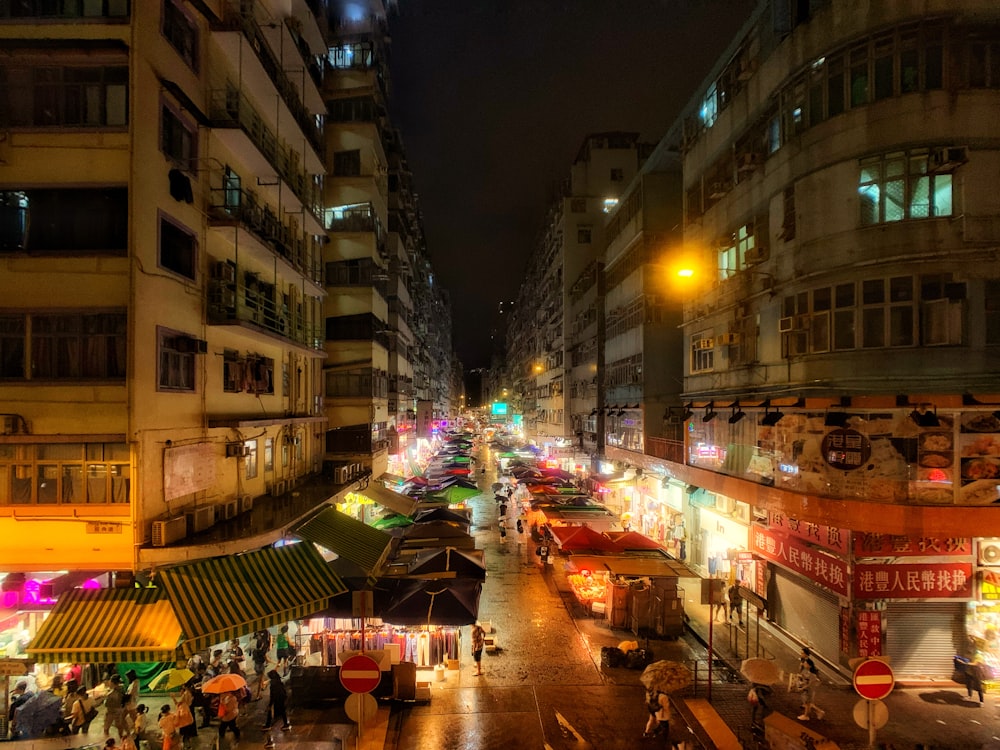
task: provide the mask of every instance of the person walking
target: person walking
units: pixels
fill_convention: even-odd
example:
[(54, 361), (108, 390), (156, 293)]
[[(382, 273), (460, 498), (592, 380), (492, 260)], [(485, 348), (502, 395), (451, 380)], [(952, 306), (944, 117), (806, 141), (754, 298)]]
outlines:
[(269, 702), (267, 707), (265, 723), (260, 727), (267, 730), (280, 719), (282, 723), (281, 730), (291, 730), (291, 725), (287, 717), (287, 693), (280, 674), (275, 670), (270, 670), (267, 674), (269, 681)]
[(731, 623), (735, 615), (738, 619), (738, 626), (743, 628), (742, 611), (742, 598), (740, 594), (740, 582), (737, 578), (729, 588), (728, 592), (729, 606), (729, 620)]
[(770, 708), (767, 700), (771, 695), (773, 691), (769, 686), (762, 684), (756, 683), (752, 684), (747, 697), (751, 707), (751, 726), (758, 724), (757, 717), (759, 713), (761, 721), (770, 713)]
[(129, 721), (134, 723), (136, 717), (140, 688), (140, 681), (135, 669), (131, 669), (126, 672), (126, 677), (128, 683), (125, 689), (124, 705)]
[(97, 710), (94, 702), (85, 687), (82, 686), (77, 689), (77, 699), (72, 708), (70, 718), (70, 732), (75, 735), (80, 733), (87, 734), (92, 721), (97, 715)]
[(176, 715), (171, 709), (170, 704), (164, 704), (161, 708), (159, 713), (158, 724), (162, 734), (162, 750), (176, 750), (179, 744), (179, 738)]
[(645, 739), (658, 735), (669, 737), (669, 724), (671, 712), (668, 694), (658, 691), (646, 691), (646, 705), (649, 715), (643, 735)]
[(106, 737), (110, 736), (110, 728), (113, 727), (118, 731), (119, 739), (124, 738), (129, 732), (124, 702), (125, 696), (121, 676), (113, 673), (109, 679), (107, 692), (104, 699), (105, 714), (104, 723), (104, 733)]
[(225, 736), (227, 731), (232, 731), (235, 738), (236, 742), (240, 742), (240, 731), (237, 725), (237, 721), (239, 714), (239, 702), (234, 692), (227, 692), (220, 695), (219, 714), (220, 722), (218, 732), (219, 746), (221, 750), (223, 746)]
[(472, 645), (472, 651), (475, 667), (474, 676), (479, 676), (483, 675), (481, 662), (485, 641), (485, 632), (478, 621), (472, 627), (471, 635)]
[(184, 747), (190, 747), (191, 741), (197, 737), (197, 723), (195, 719), (193, 709), (195, 698), (193, 689), (189, 680), (181, 689), (177, 698), (173, 698), (176, 708), (176, 721), (181, 743)]
[(277, 667), (282, 675), (286, 673), (292, 658), (292, 653), (288, 635), (288, 625), (282, 625), (276, 637), (276, 651)]
[(146, 704), (138, 704), (136, 708), (136, 715), (132, 723), (132, 736), (137, 747), (141, 741), (148, 739), (147, 732), (149, 721)]
[(803, 721), (808, 721), (811, 717), (811, 712), (815, 713), (817, 719), (823, 719), (825, 712), (815, 702), (815, 696), (816, 690), (820, 682), (818, 671), (815, 665), (807, 666), (806, 672), (800, 672), (798, 677), (801, 696), (802, 713), (797, 718)]

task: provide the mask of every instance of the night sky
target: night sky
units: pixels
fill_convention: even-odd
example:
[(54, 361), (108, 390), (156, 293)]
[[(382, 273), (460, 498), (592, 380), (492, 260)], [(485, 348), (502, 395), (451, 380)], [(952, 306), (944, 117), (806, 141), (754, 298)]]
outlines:
[(390, 21), (393, 118), (400, 128), (422, 208), (427, 248), (439, 280), (451, 293), (454, 324), (454, 346), (466, 370), (490, 365), (490, 330), (500, 330), (499, 302), (514, 300), (557, 183), (568, 177), (571, 164), (586, 134), (614, 130), (637, 132), (648, 142), (657, 143), (755, 7), (753, 0), (403, 0)]

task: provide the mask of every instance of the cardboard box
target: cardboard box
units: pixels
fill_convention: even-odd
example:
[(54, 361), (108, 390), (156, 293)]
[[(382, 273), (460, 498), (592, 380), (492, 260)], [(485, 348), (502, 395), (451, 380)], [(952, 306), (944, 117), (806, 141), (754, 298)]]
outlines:
[(452, 671), (459, 670), (460, 666), (460, 659), (447, 659), (447, 669)]
[(415, 700), (424, 700), (429, 701), (431, 698), (431, 683), (429, 682), (418, 681), (416, 684), (415, 695)]

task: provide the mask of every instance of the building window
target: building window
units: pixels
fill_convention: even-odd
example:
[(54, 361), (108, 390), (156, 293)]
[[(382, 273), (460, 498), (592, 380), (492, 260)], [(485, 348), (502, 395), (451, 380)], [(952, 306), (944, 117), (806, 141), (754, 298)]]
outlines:
[(346, 177), (354, 177), (361, 176), (361, 157), (360, 150), (356, 150), (338, 151), (334, 153), (334, 167), (333, 172), (335, 176)]
[(935, 173), (930, 170), (930, 153), (928, 148), (906, 152), (894, 152), (861, 160), (859, 180), (860, 212), (862, 226), (913, 219), (949, 216), (953, 213), (952, 192), (952, 175), (948, 173)]
[(256, 478), (258, 474), (258, 440), (249, 440), (244, 442), (245, 450), (245, 479), (251, 479)]
[(161, 215), (160, 219), (159, 246), (159, 261), (161, 266), (193, 281), (196, 275), (195, 265), (197, 243), (193, 233)]
[(223, 391), (235, 393), (245, 392), (257, 395), (264, 394), (270, 395), (274, 393), (274, 359), (251, 355), (241, 356), (238, 351), (226, 349), (223, 355)]
[(178, 0), (165, 0), (164, 5), (162, 33), (167, 40), (175, 49), (181, 57), (193, 70), (197, 71), (199, 64), (199, 34), (197, 25), (193, 18), (182, 8)]
[(274, 439), (269, 437), (265, 439), (264, 462), (264, 472), (272, 472), (274, 469)]
[(83, 254), (100, 254), (123, 255), (127, 248), (128, 194), (127, 188), (108, 188), (93, 187), (58, 189), (39, 188), (16, 191), (0, 191), (0, 253), (25, 253), (30, 255)]
[(578, 227), (578, 231), (577, 242), (580, 244), (591, 244), (592, 240), (592, 227)]
[(717, 86), (713, 83), (709, 88), (704, 97), (700, 111), (700, 118), (705, 128), (709, 128), (713, 126), (718, 116), (718, 97)]
[(371, 67), (374, 63), (374, 49), (371, 42), (356, 42), (352, 43), (345, 43), (337, 47), (331, 47), (328, 52), (328, 62), (335, 69), (366, 68)]
[(128, 444), (108, 443), (59, 443), (55, 444), (0, 445), (0, 505), (59, 504), (97, 504), (128, 503), (130, 492), (130, 453)]
[(691, 342), (691, 372), (694, 373), (710, 371), (714, 369), (714, 341), (711, 336), (711, 332), (700, 332), (692, 335)]
[(160, 330), (158, 334), (159, 367), (158, 380), (160, 390), (171, 391), (184, 391), (191, 392), (195, 390), (195, 366), (199, 345), (199, 341), (193, 337), (172, 331)]
[(126, 316), (123, 312), (98, 314), (63, 314), (55, 315), (37, 314), (28, 316), (31, 345), (31, 379), (80, 380), (123, 380), (126, 373)]
[(197, 130), (195, 126), (187, 122), (169, 106), (165, 104), (161, 106), (161, 150), (168, 159), (185, 171), (193, 171), (195, 167), (195, 161), (197, 157)]
[[(79, 128), (124, 127), (128, 124), (128, 66), (60, 66), (57, 60), (43, 63), (39, 62), (32, 65), (12, 63), (0, 68), (0, 127), (70, 127)], [(53, 54), (51, 50), (34, 50), (25, 54), (39, 54), (48, 57)]]
[(233, 170), (229, 165), (225, 165), (223, 176), (224, 211), (228, 214), (233, 215), (237, 215), (240, 209), (242, 196), (241, 183), (240, 175)]

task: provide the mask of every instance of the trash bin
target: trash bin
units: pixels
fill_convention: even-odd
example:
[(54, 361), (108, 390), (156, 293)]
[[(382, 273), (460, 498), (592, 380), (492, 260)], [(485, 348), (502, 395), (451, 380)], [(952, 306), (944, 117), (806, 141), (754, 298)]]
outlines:
[(434, 667), (435, 681), (439, 682), (443, 682), (446, 678), (445, 669), (444, 665), (439, 664)]

